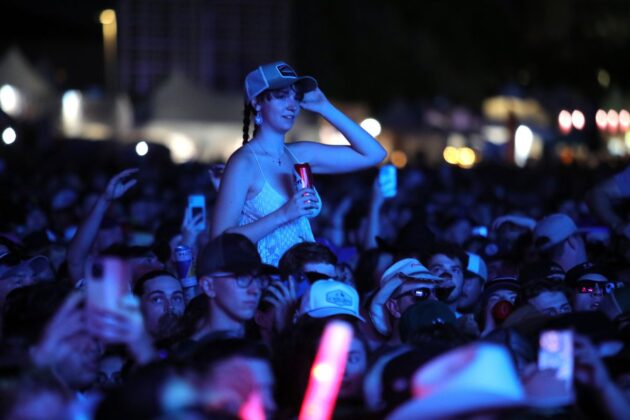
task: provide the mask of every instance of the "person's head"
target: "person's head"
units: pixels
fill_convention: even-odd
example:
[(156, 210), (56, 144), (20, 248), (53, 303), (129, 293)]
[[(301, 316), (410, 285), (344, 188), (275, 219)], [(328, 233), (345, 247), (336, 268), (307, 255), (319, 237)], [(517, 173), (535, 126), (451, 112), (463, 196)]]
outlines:
[(467, 255), (459, 248), (454, 246), (442, 244), (435, 247), (428, 255), (426, 259), (428, 269), (434, 275), (442, 278), (442, 287), (451, 287), (452, 291), (445, 299), (446, 303), (451, 304), (455, 304), (461, 295), (464, 279), (464, 273), (467, 263)]
[(573, 307), (575, 311), (591, 311), (598, 310), (605, 294), (611, 292), (611, 284), (608, 277), (608, 273), (602, 267), (589, 262), (578, 265), (567, 272), (566, 279), (566, 283), (573, 290), (572, 301)]
[(333, 252), (329, 248), (322, 244), (315, 242), (301, 242), (291, 247), (284, 253), (279, 262), (278, 266), (281, 272), (288, 274), (309, 273), (317, 273), (325, 275), (329, 278), (336, 278), (337, 274), (336, 270), (337, 258)]
[(185, 307), (185, 301), (182, 287), (180, 281), (167, 271), (161, 270), (147, 272), (135, 282), (133, 291), (135, 295), (139, 297), (141, 303), (140, 307), (144, 318), (145, 327), (150, 334), (154, 337), (159, 337), (161, 333), (161, 325), (165, 325), (167, 321), (175, 318), (179, 318), (183, 315)]
[(534, 230), (534, 244), (539, 253), (545, 257), (559, 263), (563, 269), (567, 270), (579, 263), (586, 261), (587, 257), (585, 243), (575, 223), (568, 215), (557, 213), (548, 216), (538, 222)]
[(490, 316), (496, 324), (501, 324), (512, 311), (516, 303), (520, 286), (516, 278), (512, 277), (500, 277), (490, 280), (485, 283), (481, 298), (482, 314), (484, 322), (488, 322)]
[(370, 304), (370, 317), (377, 331), (386, 336), (392, 332), (392, 321), (401, 317), (405, 310), (418, 301), (429, 300), (437, 300), (437, 290), (441, 278), (434, 275), (416, 259), (407, 258), (396, 262), (386, 270), (381, 278), (380, 285)]
[(226, 329), (231, 329), (231, 326), (244, 323), (254, 317), (263, 290), (267, 285), (268, 281), (267, 277), (261, 276), (262, 271), (269, 267), (263, 265), (255, 245), (244, 235), (227, 233), (219, 236), (207, 244), (200, 253), (197, 260), (197, 273), (203, 293), (209, 298), (210, 316), (220, 319)]
[(312, 318), (325, 318), (338, 315), (347, 315), (355, 318), (364, 321), (363, 317), (359, 313), (360, 306), (358, 293), (354, 288), (344, 283), (333, 280), (320, 280), (313, 283), (308, 289), (301, 300), (300, 308), (298, 312), (299, 316), (308, 316)]
[(472, 253), (468, 253), (468, 263), (464, 275), (464, 282), (462, 288), (462, 292), (457, 302), (457, 309), (461, 312), (470, 312), (481, 302), (479, 302), (483, 289), (484, 284), (488, 278), (488, 272), (486, 264), (480, 256)]
[(532, 306), (541, 313), (551, 317), (570, 312), (572, 312), (572, 308), (568, 296), (567, 286), (560, 282), (551, 280), (535, 280), (522, 285), (521, 294), (523, 302)]
[(317, 83), (315, 79), (309, 76), (298, 77), (296, 72), (284, 62), (275, 62), (262, 65), (249, 73), (245, 79), (245, 98), (243, 136), (243, 144), (249, 140), (249, 131), (250, 117), (254, 115), (255, 128), (254, 136), (262, 126), (276, 132), (285, 133), (291, 129), (300, 111), (300, 103), (304, 94), (317, 88)]

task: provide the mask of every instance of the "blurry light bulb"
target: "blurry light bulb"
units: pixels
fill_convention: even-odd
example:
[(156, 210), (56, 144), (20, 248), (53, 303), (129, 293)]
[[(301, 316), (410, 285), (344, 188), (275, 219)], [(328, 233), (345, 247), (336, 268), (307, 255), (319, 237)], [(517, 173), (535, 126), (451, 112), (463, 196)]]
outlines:
[(368, 118), (366, 119), (360, 123), (360, 126), (365, 130), (372, 136), (374, 137), (378, 136), (381, 132), (381, 125), (378, 120), (377, 120), (373, 118)]
[(0, 108), (7, 114), (13, 116), (17, 116), (21, 112), (22, 106), (22, 102), (20, 93), (17, 89), (10, 85), (3, 85), (0, 89)]
[(573, 126), (574, 127), (578, 130), (582, 130), (584, 128), (585, 124), (585, 118), (584, 114), (580, 111), (578, 110), (574, 110), (571, 115), (571, 118)]
[(448, 163), (453, 165), (458, 163), (459, 154), (459, 150), (455, 147), (451, 146), (448, 146), (444, 149), (443, 154), (444, 160)]
[(533, 142), (533, 133), (530, 128), (525, 125), (520, 125), (517, 129), (515, 133), (515, 140), (514, 159), (516, 164), (520, 167), (524, 167), (530, 154)]
[(149, 147), (148, 146), (147, 142), (143, 141), (141, 141), (137, 143), (135, 147), (135, 150), (138, 156), (145, 156), (148, 152)]
[(616, 110), (610, 109), (607, 114), (607, 120), (608, 128), (609, 132), (614, 133), (617, 131), (619, 123), (619, 115)]
[(468, 147), (463, 147), (459, 149), (458, 162), (459, 165), (464, 168), (469, 168), (473, 166), (475, 162), (476, 158), (476, 154), (475, 154), (474, 150)]
[(572, 125), (572, 121), (571, 112), (570, 114), (567, 110), (563, 110), (559, 113), (558, 118), (558, 123), (560, 131), (564, 134), (568, 134), (570, 132)]
[(625, 132), (629, 130), (630, 128), (630, 114), (626, 109), (622, 109), (619, 113), (619, 125), (621, 130)]
[(599, 109), (596, 113), (595, 118), (597, 127), (601, 130), (605, 130), (607, 127), (608, 122), (607, 113), (603, 109)]
[(599, 69), (597, 74), (597, 78), (598, 82), (602, 87), (607, 88), (610, 84), (610, 74), (604, 69)]
[(8, 127), (3, 131), (2, 136), (2, 138), (3, 142), (7, 145), (14, 143), (17, 137), (16, 133), (14, 129), (10, 127)]
[(111, 9), (106, 9), (101, 12), (100, 17), (99, 19), (101, 24), (106, 25), (107, 25), (111, 24), (115, 22), (116, 16), (115, 11)]

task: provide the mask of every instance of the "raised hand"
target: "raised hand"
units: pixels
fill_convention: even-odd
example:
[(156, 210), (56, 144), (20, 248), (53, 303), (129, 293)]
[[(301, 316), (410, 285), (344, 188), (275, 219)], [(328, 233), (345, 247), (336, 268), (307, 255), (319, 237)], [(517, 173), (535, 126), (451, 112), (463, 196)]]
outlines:
[(112, 177), (108, 184), (104, 193), (104, 198), (108, 201), (112, 201), (121, 197), (131, 188), (137, 183), (137, 179), (133, 176), (140, 170), (136, 168), (130, 168), (132, 169), (127, 169), (119, 173)]
[(220, 183), (225, 167), (225, 163), (218, 163), (211, 165), (208, 171), (209, 177), (212, 185), (216, 192), (219, 190)]
[(300, 103), (301, 108), (313, 112), (322, 113), (323, 109), (331, 104), (321, 90), (318, 88), (305, 94), (303, 99)]
[(86, 326), (84, 312), (81, 307), (84, 300), (84, 295), (80, 292), (73, 292), (66, 299), (47, 325), (41, 338), (37, 345), (32, 348), (30, 353), (31, 359), (36, 366), (40, 366), (54, 365), (59, 361), (64, 359), (68, 354), (77, 351), (72, 346), (69, 338), (81, 332), (86, 331)]
[(290, 324), (292, 317), (297, 305), (297, 300), (295, 282), (292, 276), (290, 277), (287, 283), (277, 281), (271, 284), (267, 289), (268, 295), (262, 299), (274, 306), (274, 325), (277, 331), (282, 331), (286, 326)]

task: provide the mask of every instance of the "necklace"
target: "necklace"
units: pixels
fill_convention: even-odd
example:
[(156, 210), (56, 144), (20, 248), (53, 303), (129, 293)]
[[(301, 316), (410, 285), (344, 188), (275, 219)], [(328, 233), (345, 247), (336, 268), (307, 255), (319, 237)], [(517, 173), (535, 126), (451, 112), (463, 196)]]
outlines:
[(276, 157), (263, 148), (260, 144), (257, 144), (260, 150), (266, 155), (275, 163), (279, 166), (283, 165), (282, 164), (281, 158), (282, 154), (282, 151), (279, 157)]

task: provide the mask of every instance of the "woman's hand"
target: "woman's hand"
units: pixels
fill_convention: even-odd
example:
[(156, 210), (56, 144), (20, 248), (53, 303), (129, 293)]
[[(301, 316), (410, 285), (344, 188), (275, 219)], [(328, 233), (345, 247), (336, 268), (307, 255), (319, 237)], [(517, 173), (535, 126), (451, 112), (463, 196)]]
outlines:
[(103, 196), (106, 201), (110, 202), (121, 197), (132, 187), (138, 182), (134, 175), (140, 170), (136, 168), (132, 168), (123, 171), (117, 174), (109, 181)]
[(300, 190), (293, 195), (281, 209), (283, 212), (288, 222), (303, 216), (310, 216), (313, 212), (319, 208), (320, 204), (317, 194), (313, 188), (306, 188)]
[(319, 88), (316, 88), (315, 90), (305, 93), (303, 100), (300, 103), (301, 108), (312, 112), (321, 113), (326, 107), (331, 105), (327, 98)]

